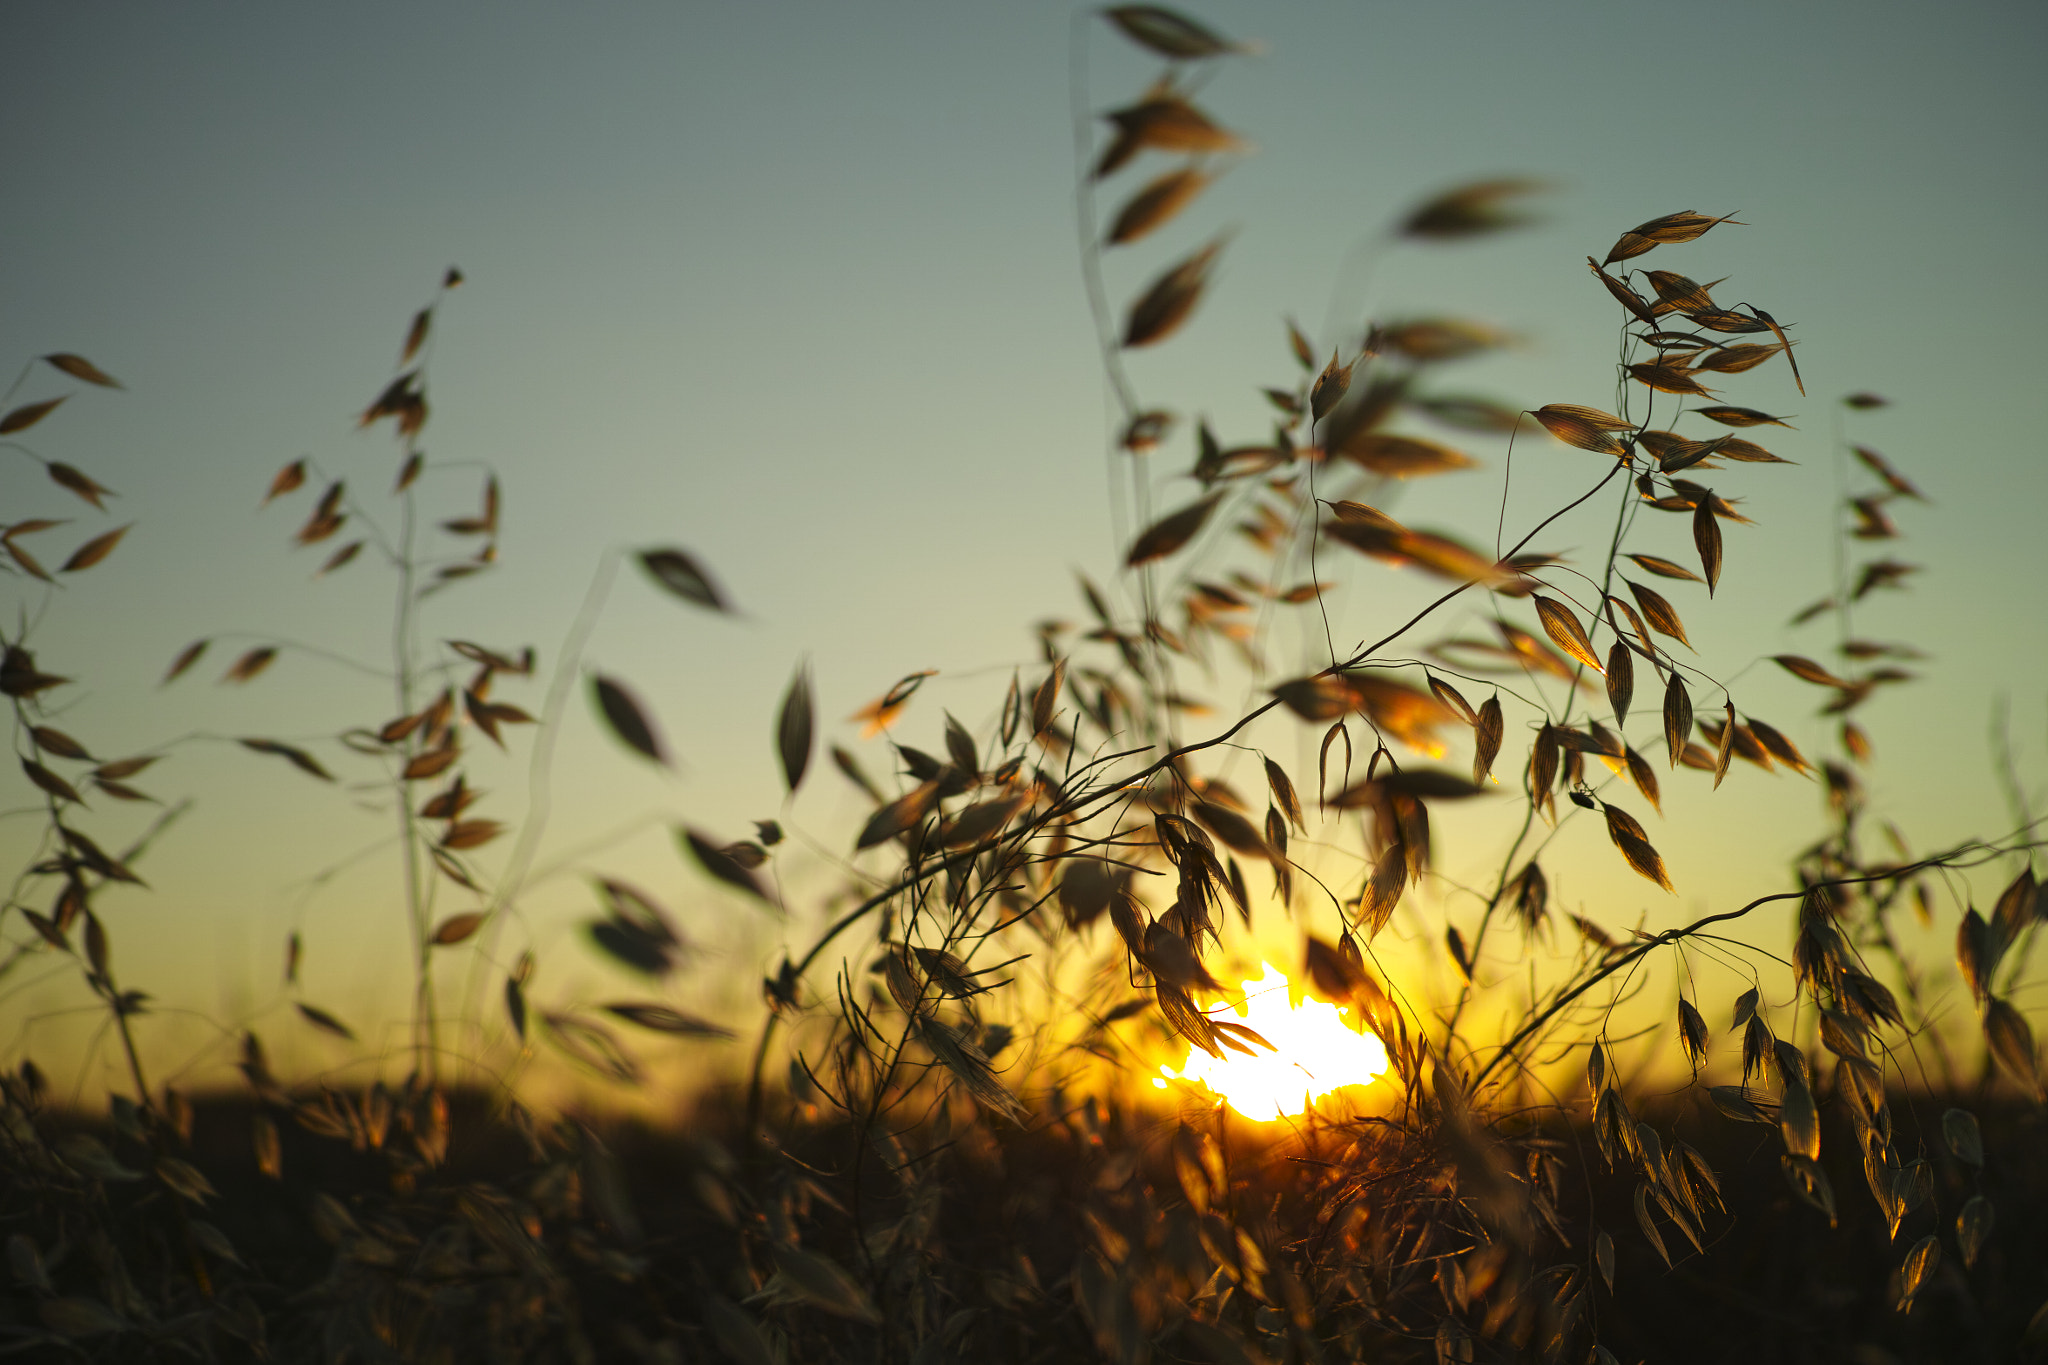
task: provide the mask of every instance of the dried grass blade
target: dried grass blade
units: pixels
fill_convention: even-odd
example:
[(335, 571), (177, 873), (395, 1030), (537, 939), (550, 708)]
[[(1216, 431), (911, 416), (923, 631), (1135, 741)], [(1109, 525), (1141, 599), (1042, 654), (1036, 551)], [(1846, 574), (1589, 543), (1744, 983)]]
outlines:
[(1631, 816), (1610, 803), (1604, 809), (1608, 831), (1613, 842), (1636, 871), (1668, 892), (1673, 890), (1660, 856), (1648, 840), (1640, 824)]
[(1185, 259), (1157, 278), (1132, 307), (1127, 317), (1122, 343), (1125, 348), (1143, 347), (1164, 340), (1181, 326), (1194, 309), (1206, 284), (1208, 273), (1223, 244), (1220, 238)]
[(1211, 177), (1196, 169), (1184, 168), (1159, 177), (1145, 186), (1124, 205), (1110, 230), (1107, 240), (1112, 244), (1126, 244), (1139, 240), (1169, 221), (1208, 186)]

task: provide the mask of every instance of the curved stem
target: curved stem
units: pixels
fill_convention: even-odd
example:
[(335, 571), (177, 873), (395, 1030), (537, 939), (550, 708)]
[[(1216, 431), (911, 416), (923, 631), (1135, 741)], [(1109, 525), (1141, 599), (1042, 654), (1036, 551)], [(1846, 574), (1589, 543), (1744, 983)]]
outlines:
[[(860, 903), (831, 924), (801, 959), (790, 968), (792, 977), (800, 979), (822, 953), (841, 933), (896, 897), (958, 864), (969, 864), (987, 850), (981, 845), (947, 854), (935, 862), (905, 876)], [(758, 1126), (765, 1060), (780, 1014), (772, 1011), (765, 1021), (750, 1073), (746, 1111), (746, 1131), (750, 1141)]]
[(615, 547), (604, 552), (577, 616), (564, 640), (544, 706), (530, 764), (528, 812), (491, 908), (494, 912), (515, 896), (524, 882), (551, 812), (549, 781), (555, 742), (583, 653), (606, 602), (623, 552)]
[[(420, 837), (414, 823), (408, 783), (401, 770), (393, 779), (394, 805), (403, 860), (403, 876), (416, 973), (413, 1026), (414, 1070), (431, 1080), (439, 1069), (432, 973), (430, 912), (422, 885)], [(413, 631), (416, 608), (416, 498), (409, 488), (402, 495), (402, 525), (397, 557), (398, 596), (392, 632), (393, 673), (399, 716), (414, 715), (417, 680), (413, 654)], [(417, 754), (422, 737), (416, 729), (404, 755), (408, 760)]]
[[(1734, 910), (1705, 916), (1684, 927), (1664, 931), (1601, 965), (1577, 985), (1566, 989), (1511, 1037), (1479, 1070), (1472, 1083), (1475, 1090), (1491, 1075), (1495, 1068), (1550, 1022), (1560, 1012), (1613, 973), (1633, 966), (1654, 950), (1682, 940), (1714, 924), (1743, 918), (1760, 907), (1780, 901), (1804, 899), (1815, 887), (1761, 896)], [(1990, 848), (1973, 840), (1947, 853), (1875, 874), (1817, 882), (1816, 887), (1852, 886), (1894, 880), (1935, 867), (1952, 867), (1966, 854)]]
[(603, 553), (580, 608), (564, 639), (540, 717), (529, 764), (527, 816), (522, 822), (513, 849), (485, 907), (487, 917), (463, 992), (465, 1002), (474, 1001), (481, 968), (495, 959), (495, 948), (504, 926), (503, 912), (532, 879), (532, 865), (551, 814), (551, 772), (555, 746), (583, 652), (606, 603), (623, 551), (614, 546)]

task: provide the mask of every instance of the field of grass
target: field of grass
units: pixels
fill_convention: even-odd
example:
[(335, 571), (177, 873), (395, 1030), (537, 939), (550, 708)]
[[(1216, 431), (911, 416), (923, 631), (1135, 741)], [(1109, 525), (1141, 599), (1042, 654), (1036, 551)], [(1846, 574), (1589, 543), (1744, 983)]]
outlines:
[[(359, 417), (397, 442), (390, 500), (294, 460), (265, 489), (334, 576), (387, 570), (394, 592), (389, 715), (355, 718), (313, 743), (238, 735), (247, 757), (370, 794), (391, 824), (411, 1005), (406, 1046), (375, 1056), (344, 1018), (296, 994), (292, 1024), (362, 1049), (369, 1066), (282, 1075), (254, 1029), (235, 1038), (243, 1087), (188, 1095), (153, 1072), (150, 963), (126, 960), (99, 898), (134, 884), (179, 807), (125, 847), (93, 836), (103, 806), (153, 803), (154, 753), (108, 757), (65, 708), (75, 681), (33, 636), (64, 575), (117, 572), (123, 526), (79, 535), (53, 510), (0, 524), (18, 602), (0, 666), (33, 838), (5, 901), (0, 975), (70, 963), (128, 1074), (102, 1106), (18, 1055), (0, 1082), (0, 1229), (7, 1255), (0, 1356), (56, 1360), (949, 1362), (2011, 1361), (2048, 1352), (2048, 1168), (2028, 969), (2048, 906), (2031, 869), (2043, 841), (2016, 776), (2013, 827), (1930, 851), (1868, 811), (1866, 701), (1910, 682), (1914, 649), (1863, 633), (1911, 576), (1894, 513), (1922, 498), (1908, 469), (1841, 433), (1888, 406), (1877, 394), (1806, 395), (1795, 326), (1711, 275), (1717, 234), (1769, 231), (1721, 212), (1661, 211), (1588, 247), (1584, 328), (1614, 327), (1617, 361), (1577, 394), (1522, 411), (1447, 386), (1444, 369), (1505, 339), (1457, 318), (1373, 319), (1331, 338), (1279, 333), (1269, 430), (1230, 440), (1141, 396), (1126, 357), (1188, 338), (1229, 236), (1156, 266), (1130, 299), (1112, 300), (1102, 265), (1186, 214), (1244, 146), (1204, 93), (1239, 46), (1170, 10), (1106, 10), (1107, 30), (1160, 60), (1160, 77), (1092, 127), (1077, 185), (1083, 273), (1120, 431), (1107, 459), (1128, 539), (1112, 586), (1081, 579), (1082, 624), (1048, 623), (980, 727), (932, 711), (913, 671), (855, 717), (888, 741), (893, 771), (872, 773), (825, 732), (807, 667), (790, 676), (770, 736), (785, 788), (850, 783), (867, 805), (832, 849), (770, 820), (736, 843), (678, 827), (677, 851), (696, 874), (812, 935), (805, 950), (759, 964), (764, 1013), (727, 1019), (691, 1007), (689, 933), (653, 896), (607, 877), (578, 946), (634, 991), (565, 1005), (506, 926), (544, 842), (470, 781), (480, 754), (519, 754), (542, 784), (568, 707), (589, 704), (629, 764), (673, 761), (642, 684), (586, 665), (592, 607), (557, 657), (465, 639), (439, 612), (498, 562), (500, 485), (488, 472), (459, 508), (425, 498), (428, 362), (456, 270), (404, 328), (401, 365)], [(1687, 638), (1712, 597), (1787, 440), (1843, 470), (1835, 580), (1798, 611), (1814, 646), (1761, 660), (1809, 685), (1832, 745), (1811, 755), (1743, 702), (1748, 657), (1707, 658)], [(1657, 820), (1673, 797), (1717, 793), (1737, 764), (1812, 782), (1815, 824), (1792, 867), (1755, 867), (1752, 898), (1655, 931), (1556, 895), (1564, 827), (1600, 830), (1613, 865), (1669, 894)], [(121, 386), (89, 358), (36, 356), (0, 408), (0, 435), (80, 517), (106, 511), (88, 459), (61, 450), (62, 404)], [(1582, 493), (1560, 507), (1523, 506), (1506, 480), (1455, 530), (1412, 527), (1389, 513), (1407, 484), (1474, 467), (1462, 444), (1485, 437), (1582, 463)], [(1400, 216), (1376, 251), (1483, 240), (1521, 224), (1533, 184), (1501, 179), (1456, 187)], [(590, 600), (628, 568), (693, 612), (732, 611), (713, 566), (668, 544), (610, 556)], [(644, 1098), (676, 1046), (724, 1046), (739, 1077), (657, 1105), (566, 1100), (559, 1080)], [(1424, 580), (1434, 596), (1346, 639), (1333, 561)], [(1468, 807), (1509, 808), (1485, 885), (1452, 885), (1442, 846)], [(257, 687), (280, 647), (206, 639), (169, 662), (167, 687), (205, 668)], [(1765, 381), (1841, 415), (1832, 447), (1724, 391)], [(1280, 932), (1293, 990), (1251, 991), (1232, 965)], [(1584, 508), (1604, 518), (1604, 544), (1554, 552), (1552, 527)], [(1254, 699), (1234, 715), (1193, 706), (1188, 681), (1225, 678)], [(1702, 964), (1746, 988), (1702, 985)]]

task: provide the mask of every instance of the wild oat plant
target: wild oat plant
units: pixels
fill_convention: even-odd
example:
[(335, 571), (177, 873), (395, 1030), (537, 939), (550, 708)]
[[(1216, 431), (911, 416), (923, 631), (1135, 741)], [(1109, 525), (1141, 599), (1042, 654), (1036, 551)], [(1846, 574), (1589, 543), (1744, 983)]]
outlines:
[[(1796, 618), (1834, 631), (1820, 655), (1774, 655), (1839, 721), (1839, 752), (1809, 757), (1720, 680), (1753, 660), (1696, 656), (1683, 617), (1710, 606), (1749, 479), (1768, 480), (1790, 419), (1721, 396), (1756, 370), (1805, 395), (1790, 325), (1728, 287), (1638, 263), (1743, 226), (1726, 213), (1663, 212), (1590, 257), (1585, 325), (1619, 324), (1610, 397), (1518, 409), (1437, 387), (1441, 370), (1502, 337), (1456, 319), (1381, 320), (1318, 350), (1291, 325), (1269, 431), (1235, 445), (1196, 423), (1191, 468), (1166, 474), (1177, 416), (1141, 400), (1122, 358), (1186, 330), (1226, 241), (1170, 264), (1118, 311), (1102, 263), (1188, 211), (1246, 144), (1194, 101), (1239, 46), (1166, 9), (1126, 5), (1099, 16), (1165, 66), (1134, 101), (1078, 126), (1083, 267), (1122, 428), (1109, 459), (1128, 548), (1111, 592), (1083, 580), (1088, 628), (1050, 627), (981, 726), (923, 716), (937, 742), (908, 743), (924, 673), (907, 675), (855, 718), (888, 745), (886, 778), (827, 740), (834, 766), (873, 803), (836, 870), (794, 864), (780, 815), (740, 842), (678, 829), (689, 862), (780, 912), (779, 887), (815, 887), (816, 939), (771, 969), (745, 1087), (707, 1094), (683, 1129), (530, 1110), (519, 1079), (539, 1049), (621, 1088), (640, 1085), (650, 1033), (715, 1047), (745, 1024), (692, 1014), (684, 933), (652, 895), (603, 878), (589, 947), (650, 986), (640, 998), (540, 1007), (533, 958), (501, 937), (542, 837), (553, 736), (582, 688), (624, 746), (660, 764), (668, 748), (633, 685), (583, 670), (582, 649), (624, 553), (608, 554), (533, 714), (517, 701), (544, 661), (453, 635), (437, 598), (496, 562), (500, 485), (438, 519), (422, 500), (428, 355), (454, 271), (405, 332), (398, 371), (360, 420), (394, 429), (400, 456), (388, 500), (300, 460), (272, 477), (266, 500), (302, 509), (293, 544), (328, 547), (319, 577), (384, 567), (395, 595), (388, 696), (322, 746), (230, 737), (323, 783), (347, 763), (390, 812), (413, 998), (409, 1044), (385, 1079), (347, 1090), (273, 1075), (257, 1031), (239, 1035), (246, 1093), (186, 1097), (147, 1076), (148, 985), (119, 975), (102, 894), (134, 870), (178, 804), (116, 852), (90, 831), (163, 752), (111, 759), (52, 720), (71, 684), (29, 638), (66, 576), (100, 569), (128, 528), (77, 536), (41, 514), (0, 529), (21, 604), (0, 671), (40, 836), (10, 887), (1, 971), (67, 959), (108, 1020), (132, 1082), (101, 1117), (69, 1111), (19, 1048), (0, 1086), (8, 1285), (0, 1353), (51, 1360), (1216, 1361), (2012, 1360), (2048, 1338), (2040, 1078), (2029, 1023), (2014, 1002), (2042, 915), (2023, 801), (2011, 834), (1922, 853), (1869, 814), (1859, 774), (1873, 753), (1856, 713), (1917, 655), (1856, 631), (1914, 565), (1848, 551), (1901, 536), (1892, 511), (1920, 490), (1837, 420), (1834, 458), (1872, 481), (1844, 499), (1833, 591)], [(1720, 789), (1736, 761), (1816, 782), (1826, 813), (1788, 878), (1759, 868), (1749, 902), (1658, 933), (1552, 903), (1553, 833), (1595, 820), (1636, 875), (1673, 889), (1648, 825), (1669, 781)], [(1586, 491), (1543, 513), (1501, 495), (1493, 545), (1406, 525), (1385, 511), (1404, 482), (1474, 467), (1453, 444), (1396, 430), (1411, 423), (1583, 451)], [(1486, 238), (1520, 223), (1528, 181), (1458, 187), (1405, 214), (1369, 251)], [(1326, 567), (1354, 555), (1442, 583), (1434, 601), (1355, 642), (1340, 639)], [(1489, 884), (1452, 888), (1434, 867), (1431, 811), (1470, 801), (1516, 809)], [(8, 408), (0, 437), (97, 517), (110, 491), (40, 445), (78, 390)], [(1293, 991), (1222, 975), (1226, 947), (1277, 913), (1298, 945)], [(797, 669), (771, 728), (792, 797), (822, 747), (809, 671)], [(535, 807), (517, 828), (482, 813), (471, 773), (518, 745), (534, 771)], [(730, 610), (723, 589), (685, 549), (631, 551), (655, 587), (705, 611)], [(225, 681), (248, 686), (297, 642), (203, 637), (175, 658), (170, 684), (227, 644)], [(1905, 947), (1906, 918), (1953, 920), (1963, 999)], [(511, 960), (487, 1015), (448, 1001), (436, 968)], [(1541, 548), (1554, 523), (1583, 507), (1613, 512), (1605, 546), (1574, 561)], [(1185, 689), (1239, 677), (1264, 697), (1226, 725), (1207, 720)], [(31, 381), (121, 387), (80, 355), (31, 361), (7, 402)], [(298, 936), (285, 969), (299, 1026), (355, 1040), (341, 1013), (297, 995)], [(1281, 663), (1289, 613), (1324, 650), (1312, 672)], [(1969, 868), (2007, 882), (1988, 913), (1966, 904)], [(1682, 561), (1643, 548), (1663, 522), (1691, 539)], [(1756, 924), (1770, 906), (1793, 908), (1791, 951)], [(1172, 163), (1104, 209), (1096, 196), (1161, 158)], [(1749, 985), (1708, 999), (1695, 964)], [(1884, 400), (1858, 393), (1837, 410), (1859, 427)], [(1417, 944), (1449, 967), (1413, 978)], [(1313, 774), (1271, 755), (1314, 749)]]

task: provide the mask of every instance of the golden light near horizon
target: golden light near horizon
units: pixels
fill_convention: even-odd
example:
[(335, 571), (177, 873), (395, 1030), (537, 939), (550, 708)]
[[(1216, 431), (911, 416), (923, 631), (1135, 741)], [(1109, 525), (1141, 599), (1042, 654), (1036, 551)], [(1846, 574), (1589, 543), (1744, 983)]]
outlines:
[(1240, 984), (1245, 1001), (1234, 1011), (1242, 1022), (1272, 1044), (1274, 1050), (1249, 1056), (1232, 1051), (1220, 1058), (1193, 1047), (1181, 1069), (1163, 1063), (1153, 1085), (1164, 1090), (1172, 1080), (1199, 1084), (1219, 1096), (1243, 1117), (1266, 1123), (1304, 1113), (1311, 1104), (1344, 1087), (1367, 1084), (1387, 1070), (1388, 1056), (1379, 1037), (1356, 1029), (1338, 1006), (1304, 997), (1295, 1003), (1287, 976), (1269, 963), (1262, 963), (1263, 975)]

